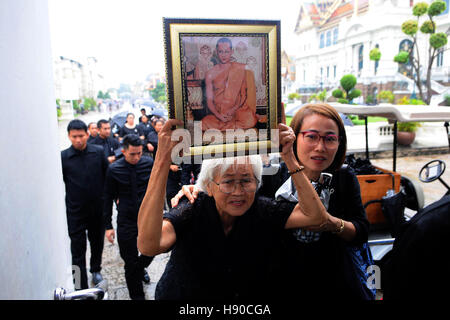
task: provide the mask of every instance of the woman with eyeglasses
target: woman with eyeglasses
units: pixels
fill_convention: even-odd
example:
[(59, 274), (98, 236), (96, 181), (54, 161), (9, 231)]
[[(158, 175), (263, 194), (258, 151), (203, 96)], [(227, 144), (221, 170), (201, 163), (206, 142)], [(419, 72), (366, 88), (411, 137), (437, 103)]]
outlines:
[[(362, 204), (359, 183), (353, 170), (349, 167), (343, 166), (347, 148), (347, 139), (344, 125), (337, 111), (328, 104), (306, 104), (294, 116), (290, 125), (296, 137), (294, 143), (295, 157), (299, 164), (304, 166), (304, 174), (314, 187), (327, 210), (325, 222), (318, 226), (297, 228), (284, 231), (282, 242), (279, 247), (279, 269), (273, 272), (274, 281), (278, 283), (277, 290), (279, 297), (297, 299), (373, 299), (373, 291), (369, 291), (362, 287), (362, 282), (355, 270), (354, 258), (349, 252), (349, 248), (363, 245), (368, 241), (369, 224)], [(284, 199), (297, 203), (299, 194), (292, 182), (287, 165), (282, 162), (276, 174), (264, 175), (259, 193), (269, 198)], [(196, 199), (198, 191), (194, 186), (185, 186), (172, 201), (172, 206), (177, 205), (178, 200), (185, 195), (192, 203)]]
[(295, 187), (301, 196), (298, 203), (271, 200), (257, 196), (257, 190), (260, 184), (262, 171), (262, 162), (259, 155), (231, 158), (203, 160), (198, 182), (202, 190), (194, 204), (185, 200), (163, 216), (164, 199), (167, 176), (171, 162), (171, 152), (177, 141), (171, 141), (172, 129), (173, 125), (182, 125), (181, 121), (173, 120), (168, 121), (159, 133), (159, 145), (147, 190), (139, 211), (138, 220), (138, 249), (142, 254), (152, 256), (171, 250), (171, 255), (164, 272), (156, 288), (155, 298), (162, 300), (229, 300), (276, 297), (278, 293), (268, 289), (273, 265), (269, 260), (276, 248), (273, 243), (279, 243), (284, 229), (321, 226), (325, 221), (327, 211), (294, 155), (293, 144), (295, 137), (291, 128), (281, 124), (279, 136), (282, 147), (281, 155), (286, 164)]
[[(368, 241), (369, 224), (362, 204), (359, 184), (353, 169), (343, 165), (347, 148), (347, 140), (344, 124), (337, 111), (328, 104), (309, 104), (302, 107), (294, 116), (290, 125), (296, 136), (295, 144), (297, 161), (305, 167), (304, 172), (314, 186), (327, 210), (327, 221), (319, 226), (289, 230), (284, 233), (283, 243), (284, 257), (281, 268), (290, 281), (287, 285), (286, 279), (279, 279), (280, 291), (291, 297), (337, 299), (359, 300), (364, 299), (372, 299), (372, 293), (361, 287), (361, 280), (355, 270), (349, 248), (362, 245)], [(275, 175), (263, 177), (265, 187), (262, 193), (271, 197), (289, 199), (296, 202), (297, 195), (286, 172), (286, 166), (281, 164), (281, 170)]]

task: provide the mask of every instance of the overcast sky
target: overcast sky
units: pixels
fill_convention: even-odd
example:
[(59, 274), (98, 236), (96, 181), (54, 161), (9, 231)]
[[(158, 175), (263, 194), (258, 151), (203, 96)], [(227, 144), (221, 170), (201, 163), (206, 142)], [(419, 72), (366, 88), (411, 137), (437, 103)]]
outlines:
[(106, 78), (110, 80), (114, 86), (121, 82), (130, 83), (144, 79), (150, 73), (164, 73), (164, 61), (162, 31), (162, 17), (185, 18), (207, 18), (281, 20), (281, 47), (292, 55), (292, 36), (300, 6), (301, 0), (228, 0), (224, 1), (200, 0), (48, 0), (49, 6), (51, 38), (53, 54), (57, 56), (66, 56), (75, 59), (79, 57), (93, 56), (97, 58), (101, 69)]

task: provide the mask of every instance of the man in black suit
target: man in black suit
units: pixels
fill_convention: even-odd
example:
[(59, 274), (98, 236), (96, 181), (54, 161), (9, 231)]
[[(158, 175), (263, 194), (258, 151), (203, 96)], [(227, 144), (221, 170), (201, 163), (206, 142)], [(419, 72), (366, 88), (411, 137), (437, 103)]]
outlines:
[(139, 255), (137, 247), (137, 237), (138, 233), (137, 222), (139, 208), (145, 194), (153, 163), (152, 157), (142, 156), (142, 141), (138, 135), (128, 134), (123, 138), (123, 153), (124, 157), (111, 164), (107, 171), (106, 178), (104, 196), (105, 200), (104, 205), (104, 214), (106, 229), (106, 237), (112, 244), (116, 235), (111, 222), (113, 200), (118, 199), (117, 231), (120, 254), (125, 263), (125, 276), (130, 298), (134, 300), (145, 300), (145, 295), (143, 289), (142, 281), (149, 283), (150, 280), (145, 270), (150, 264), (154, 257)]
[(102, 149), (98, 146), (87, 143), (88, 136), (86, 123), (76, 119), (70, 122), (67, 128), (69, 138), (72, 144), (69, 148), (61, 152), (63, 176), (66, 193), (66, 210), (69, 236), (71, 241), (72, 264), (80, 268), (80, 282), (75, 281), (76, 289), (84, 289), (88, 288), (86, 265), (86, 231), (91, 249), (90, 270), (94, 284), (98, 284), (103, 278), (100, 274), (105, 231), (102, 216), (102, 191), (104, 187), (104, 179), (108, 164)]
[(90, 143), (98, 145), (103, 147), (104, 153), (107, 158), (109, 163), (113, 162), (121, 155), (121, 151), (119, 142), (115, 138), (111, 137), (111, 124), (106, 120), (102, 119), (98, 121), (97, 126), (99, 130), (98, 136)]
[(89, 137), (87, 142), (90, 143), (98, 136), (98, 128), (96, 123), (94, 122), (92, 122), (88, 124), (88, 129)]

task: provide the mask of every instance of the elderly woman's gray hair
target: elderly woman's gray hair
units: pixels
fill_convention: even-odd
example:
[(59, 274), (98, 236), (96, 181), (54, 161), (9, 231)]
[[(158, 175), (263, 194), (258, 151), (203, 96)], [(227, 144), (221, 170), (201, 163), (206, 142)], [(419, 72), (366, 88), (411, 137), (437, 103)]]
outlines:
[(228, 170), (229, 167), (236, 164), (243, 164), (248, 163), (252, 166), (254, 175), (258, 181), (258, 189), (261, 185), (262, 171), (262, 158), (258, 155), (248, 155), (250, 156), (230, 157), (229, 158), (211, 159), (203, 160), (201, 170), (199, 174), (196, 186), (205, 192), (208, 184), (217, 174), (221, 175)]

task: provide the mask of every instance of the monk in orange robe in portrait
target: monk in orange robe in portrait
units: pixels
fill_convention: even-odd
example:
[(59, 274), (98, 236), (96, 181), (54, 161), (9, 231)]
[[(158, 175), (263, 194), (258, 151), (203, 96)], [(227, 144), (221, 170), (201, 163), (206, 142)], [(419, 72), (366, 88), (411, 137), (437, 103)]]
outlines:
[(233, 51), (231, 41), (227, 38), (222, 38), (218, 40), (216, 47), (217, 54), (220, 63), (216, 65), (207, 72), (205, 78), (207, 105), (212, 114), (205, 116), (202, 120), (202, 130), (213, 129), (217, 129), (222, 131), (228, 129), (246, 129), (255, 127), (257, 122), (256, 111), (256, 92), (253, 72), (245, 69), (246, 65), (231, 61)]

